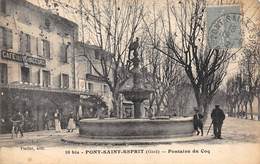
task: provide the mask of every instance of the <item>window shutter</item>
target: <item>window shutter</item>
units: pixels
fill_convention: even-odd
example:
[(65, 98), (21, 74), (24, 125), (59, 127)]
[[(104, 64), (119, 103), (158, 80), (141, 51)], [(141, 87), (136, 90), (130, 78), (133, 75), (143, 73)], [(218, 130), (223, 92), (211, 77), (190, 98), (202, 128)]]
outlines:
[(60, 58), (61, 62), (65, 62), (65, 47), (66, 49), (65, 45), (66, 46), (63, 42), (60, 47)]
[(37, 55), (43, 57), (43, 42), (41, 38), (37, 38), (36, 41), (37, 39), (37, 44), (36, 42), (37, 46)]
[(7, 68), (7, 64), (1, 64), (0, 62), (0, 84), (7, 84), (7, 78), (8, 80), (7, 75), (8, 77)]
[(26, 33), (25, 35), (22, 31), (19, 36), (20, 36), (20, 51), (21, 53), (25, 53), (26, 51)]
[(69, 59), (70, 47), (72, 46), (66, 45), (65, 48), (65, 62), (68, 63), (69, 63)]
[(49, 75), (49, 87), (52, 87), (53, 83), (51, 73), (52, 72), (48, 71)]
[(37, 53), (37, 38), (33, 36), (31, 36), (31, 51), (32, 55), (36, 55)]
[(50, 42), (48, 41), (46, 41), (46, 49), (47, 57), (48, 55), (49, 59), (53, 59), (53, 54), (54, 48), (53, 50), (54, 47), (50, 45)]
[(19, 52), (23, 52), (23, 49), (22, 42), (23, 44), (22, 39), (22, 33), (20, 31), (19, 36), (19, 44), (18, 42), (19, 46), (18, 52), (19, 50)]
[(12, 44), (13, 40), (12, 30), (8, 29), (6, 29), (6, 33), (7, 39), (6, 44), (7, 48), (6, 46), (7, 49), (12, 49), (13, 47), (13, 42)]
[(0, 0), (0, 10), (2, 13), (6, 13), (6, 0)]
[(42, 75), (43, 77), (42, 73), (42, 69), (39, 69), (38, 74), (38, 83), (41, 87), (42, 85)]
[(60, 88), (63, 88), (63, 81), (62, 72), (60, 75)]
[(43, 51), (43, 55), (45, 58), (52, 59), (51, 54), (49, 53), (53, 53), (50, 51), (54, 51), (50, 49), (54, 47), (50, 47), (50, 42), (47, 40), (42, 40)]
[(0, 26), (0, 48), (3, 48), (3, 31), (4, 31), (2, 26), (1, 28)]
[(26, 46), (25, 44), (26, 48), (26, 52), (32, 53), (31, 52), (31, 36), (29, 34), (25, 34), (25, 42)]

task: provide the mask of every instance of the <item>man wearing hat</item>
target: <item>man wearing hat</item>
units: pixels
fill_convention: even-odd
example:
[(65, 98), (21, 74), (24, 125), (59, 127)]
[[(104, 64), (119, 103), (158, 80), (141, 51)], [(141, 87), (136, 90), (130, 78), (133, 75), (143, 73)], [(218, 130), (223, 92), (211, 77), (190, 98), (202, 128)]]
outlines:
[[(193, 121), (194, 129), (197, 133), (198, 136), (200, 133), (201, 130), (201, 136), (203, 136), (203, 123), (202, 118), (203, 120), (203, 115), (199, 113), (199, 111), (197, 107), (194, 107), (195, 115), (193, 117)], [(200, 128), (200, 132), (199, 130)]]
[(221, 131), (224, 119), (225, 119), (225, 115), (222, 109), (219, 108), (219, 105), (215, 105), (215, 107), (212, 112), (211, 115), (213, 126), (215, 138), (222, 139), (221, 136)]
[[(23, 136), (23, 129), (24, 121), (24, 117), (20, 111), (19, 109), (16, 114), (13, 115), (10, 119), (10, 120), (13, 124), (12, 133), (13, 133), (14, 132), (16, 135), (17, 138), (19, 131), (21, 135), (22, 138)], [(13, 138), (13, 134), (12, 135), (12, 139)]]

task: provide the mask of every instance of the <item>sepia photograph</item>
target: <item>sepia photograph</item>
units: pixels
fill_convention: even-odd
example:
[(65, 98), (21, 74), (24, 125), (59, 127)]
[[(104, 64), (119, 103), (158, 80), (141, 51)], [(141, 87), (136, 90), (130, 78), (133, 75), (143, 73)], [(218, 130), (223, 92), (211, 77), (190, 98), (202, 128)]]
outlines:
[(0, 164), (65, 164), (69, 163), (112, 164), (157, 164), (161, 163), (178, 164), (260, 164), (260, 0), (57, 0), (0, 0)]

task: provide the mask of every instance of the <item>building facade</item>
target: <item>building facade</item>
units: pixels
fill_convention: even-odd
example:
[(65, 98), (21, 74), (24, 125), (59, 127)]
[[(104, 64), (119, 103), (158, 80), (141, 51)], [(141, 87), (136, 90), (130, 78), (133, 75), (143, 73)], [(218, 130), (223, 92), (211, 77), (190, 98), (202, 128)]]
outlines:
[[(75, 62), (76, 68), (76, 87), (81, 91), (85, 91), (90, 95), (99, 97), (105, 102), (108, 109), (111, 110), (112, 106), (112, 94), (107, 84), (100, 74), (103, 75), (103, 71), (101, 62), (101, 58), (105, 56), (106, 60), (107, 66), (111, 66), (112, 60), (108, 52), (103, 51), (99, 47), (92, 45), (85, 44), (81, 42), (77, 42), (75, 45), (76, 49), (76, 64)], [(112, 79), (112, 70), (107, 72), (109, 72), (109, 78)], [(84, 114), (84, 110), (89, 110), (83, 107), (83, 112)]]
[(23, 0), (18, 1), (12, 0), (9, 1), (5, 0), (1, 0), (0, 29), (1, 66), (3, 74), (1, 78), (1, 83), (27, 83), (32, 85), (36, 85), (44, 87), (65, 88), (75, 89), (75, 70), (73, 62), (74, 58), (73, 56), (74, 50), (73, 46), (74, 40), (77, 40), (78, 25), (66, 19), (53, 14), (45, 10), (35, 6)]
[(77, 91), (76, 81), (75, 58), (75, 47), (74, 43), (78, 40), (78, 25), (68, 20), (36, 6), (24, 0), (0, 0), (0, 77), (0, 119), (1, 117), (0, 133), (8, 131), (10, 127), (9, 118), (18, 110), (22, 112), (28, 111), (32, 122), (34, 122), (36, 129), (39, 130), (43, 128), (42, 123), (42, 119), (43, 113), (47, 111), (51, 117), (56, 109), (59, 109), (65, 117), (71, 111), (75, 111), (79, 105), (79, 98), (82, 92)]

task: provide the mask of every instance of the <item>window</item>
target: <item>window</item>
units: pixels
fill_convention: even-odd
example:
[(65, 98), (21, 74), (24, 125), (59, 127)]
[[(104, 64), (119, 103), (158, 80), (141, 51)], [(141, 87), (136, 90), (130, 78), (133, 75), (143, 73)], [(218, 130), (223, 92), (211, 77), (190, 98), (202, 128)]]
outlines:
[(12, 41), (13, 37), (12, 34), (12, 30), (2, 27), (0, 27), (0, 47), (7, 49), (12, 49)]
[(26, 67), (21, 67), (21, 80), (22, 82), (26, 82), (29, 83), (30, 81), (30, 69)]
[(0, 84), (7, 84), (7, 74), (8, 76), (7, 71), (7, 64), (0, 63)]
[(31, 52), (31, 38), (29, 34), (25, 34), (26, 42), (26, 52)]
[(91, 93), (93, 93), (94, 89), (94, 87), (92, 83), (88, 83), (88, 91)]
[(50, 59), (50, 45), (49, 41), (45, 40), (42, 40), (42, 44), (43, 50), (42, 48), (43, 52), (43, 56), (46, 58)]
[(28, 34), (24, 34), (26, 33), (21, 32), (20, 37), (20, 51), (24, 53), (25, 52), (29, 52), (30, 54), (31, 50), (31, 36)]
[(95, 50), (95, 59), (97, 60), (101, 59), (100, 58), (99, 50)]
[(0, 0), (0, 12), (5, 13), (6, 13), (6, 0)]
[(103, 90), (104, 94), (107, 94), (108, 92), (108, 86), (107, 85), (103, 85)]
[(46, 29), (50, 29), (51, 22), (50, 21), (48, 18), (45, 18), (45, 25)]
[(65, 63), (68, 63), (68, 52), (69, 44), (65, 45), (67, 44), (62, 44), (61, 49), (61, 61)]
[(63, 88), (69, 88), (69, 75), (67, 74), (62, 74), (62, 78)]
[(48, 71), (43, 70), (42, 72), (43, 82), (43, 87), (49, 87), (50, 85), (50, 72)]
[(87, 74), (92, 74), (93, 70), (92, 72), (92, 66), (90, 62), (87, 62)]
[(85, 89), (86, 91), (88, 87), (87, 84), (88, 84), (85, 80)]

